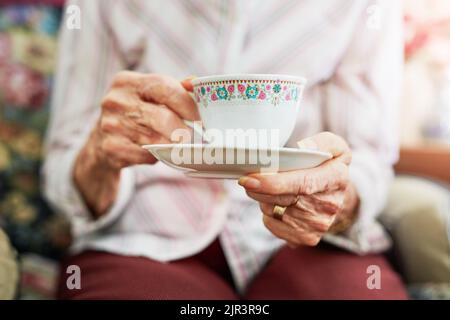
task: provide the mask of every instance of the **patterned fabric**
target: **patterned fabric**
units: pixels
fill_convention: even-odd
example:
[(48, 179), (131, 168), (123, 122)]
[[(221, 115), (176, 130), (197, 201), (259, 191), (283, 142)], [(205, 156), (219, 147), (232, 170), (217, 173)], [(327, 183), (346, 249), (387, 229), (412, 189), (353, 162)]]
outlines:
[(412, 285), (408, 289), (409, 293), (412, 299), (419, 300), (450, 300), (450, 284), (446, 283), (427, 283), (423, 284)]
[[(49, 130), (47, 155), (44, 169), (46, 193), (52, 204), (71, 218), (76, 239), (74, 250), (93, 248), (126, 255), (144, 256), (160, 261), (171, 261), (196, 254), (219, 236), (236, 284), (241, 291), (283, 243), (262, 226), (260, 209), (234, 181), (215, 181), (190, 179), (163, 164), (135, 166), (123, 169), (117, 198), (109, 213), (94, 222), (72, 182), (72, 168), (75, 158), (98, 118), (100, 101), (115, 73), (123, 69), (167, 74), (180, 79), (193, 74), (200, 76), (227, 73), (281, 73), (304, 76), (309, 82), (296, 128), (288, 145), (295, 148), (297, 140), (324, 130), (330, 130), (346, 138), (354, 151), (350, 174), (361, 198), (359, 219), (347, 234), (339, 236), (326, 236), (327, 240), (360, 254), (384, 250), (390, 242), (375, 219), (383, 207), (397, 154), (396, 127), (396, 110), (402, 66), (402, 19), (399, 1), (299, 0), (256, 1), (220, 0), (90, 1), (72, 1), (80, 6), (83, 17), (81, 30), (62, 29), (61, 52)], [(379, 25), (368, 24), (367, 10), (372, 4), (384, 11)]]
[(18, 266), (15, 258), (15, 254), (11, 247), (8, 239), (0, 228), (0, 300), (10, 299), (14, 298), (18, 280)]
[(66, 221), (59, 215), (54, 215), (40, 194), (39, 170), (42, 158), (42, 139), (47, 125), (49, 98), (52, 85), (52, 78), (55, 62), (57, 44), (56, 39), (61, 16), (61, 9), (49, 6), (15, 6), (0, 7), (0, 227), (3, 227), (11, 239), (13, 246), (20, 252), (33, 252), (56, 258), (64, 247), (68, 246), (70, 239)]

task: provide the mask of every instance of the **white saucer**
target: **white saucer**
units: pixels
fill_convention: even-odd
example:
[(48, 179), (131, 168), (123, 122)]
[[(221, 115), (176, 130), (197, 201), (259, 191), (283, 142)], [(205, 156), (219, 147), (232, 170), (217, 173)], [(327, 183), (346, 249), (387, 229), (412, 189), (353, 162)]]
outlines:
[(324, 152), (314, 150), (287, 148), (266, 149), (231, 147), (217, 147), (205, 144), (157, 144), (142, 146), (159, 160), (169, 166), (182, 171), (187, 175), (191, 177), (222, 179), (236, 179), (247, 174), (262, 172), (267, 173), (288, 171), (311, 168), (315, 167), (332, 158), (331, 154)]

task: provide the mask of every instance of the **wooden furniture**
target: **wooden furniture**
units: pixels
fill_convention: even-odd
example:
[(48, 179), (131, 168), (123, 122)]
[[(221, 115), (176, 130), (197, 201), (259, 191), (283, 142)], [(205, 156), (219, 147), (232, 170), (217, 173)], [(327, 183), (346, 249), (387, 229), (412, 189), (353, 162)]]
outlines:
[(450, 184), (450, 147), (444, 146), (421, 146), (419, 147), (410, 147), (402, 148), (400, 152), (400, 159), (395, 168), (397, 173), (411, 174), (425, 177), (441, 181)]

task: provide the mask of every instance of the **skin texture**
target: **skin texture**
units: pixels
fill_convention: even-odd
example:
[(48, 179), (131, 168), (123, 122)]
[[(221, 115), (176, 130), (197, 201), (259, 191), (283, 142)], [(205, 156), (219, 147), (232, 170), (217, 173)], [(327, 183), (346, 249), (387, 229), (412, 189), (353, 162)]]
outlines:
[[(276, 236), (287, 241), (290, 246), (294, 248), (301, 245), (316, 246), (326, 232), (341, 232), (350, 226), (355, 217), (358, 200), (356, 190), (349, 180), (348, 167), (351, 161), (351, 152), (346, 142), (340, 137), (328, 132), (324, 132), (299, 142), (299, 147), (316, 149), (329, 152), (333, 155), (332, 159), (315, 168), (268, 175), (254, 174), (241, 178), (238, 183), (245, 188), (248, 196), (259, 202), (265, 226)], [(273, 213), (274, 205), (287, 207), (281, 221), (274, 218)], [(344, 226), (342, 221), (349, 221)], [(333, 230), (334, 225), (338, 228)]]
[[(196, 106), (189, 93), (193, 88), (189, 79), (181, 81), (162, 75), (146, 74), (125, 71), (117, 74), (101, 105), (101, 116), (76, 160), (73, 172), (73, 179), (91, 212), (97, 218), (105, 214), (116, 198), (121, 169), (128, 166), (140, 164), (154, 164), (157, 160), (145, 150), (140, 147), (145, 144), (176, 143), (184, 142), (171, 140), (172, 132), (177, 129), (191, 130), (184, 124), (183, 120), (198, 120), (199, 116)], [(276, 236), (287, 241), (293, 247), (300, 245), (316, 245), (324, 234), (335, 224), (345, 218), (352, 217), (358, 202), (356, 193), (348, 178), (348, 167), (352, 153), (343, 139), (330, 133), (322, 133), (300, 142), (299, 146), (327, 151), (333, 154), (333, 159), (314, 169), (289, 172), (266, 176), (256, 174), (241, 178), (239, 182), (246, 190), (248, 195), (260, 203), (266, 227)], [(288, 207), (281, 221), (274, 219), (272, 213), (274, 204)]]
[(157, 161), (149, 152), (141, 148), (141, 145), (177, 142), (183, 141), (171, 141), (171, 135), (174, 130), (180, 128), (191, 130), (184, 124), (182, 119), (193, 120), (199, 120), (199, 115), (194, 102), (187, 91), (193, 90), (190, 81), (180, 81), (169, 77), (155, 74), (145, 74), (125, 71), (116, 75), (111, 87), (101, 103), (101, 115), (96, 125), (78, 156), (74, 167), (73, 176), (75, 184), (80, 191), (86, 203), (94, 216), (99, 217), (105, 213), (114, 201), (116, 197), (120, 170), (125, 167), (140, 164), (152, 164)]

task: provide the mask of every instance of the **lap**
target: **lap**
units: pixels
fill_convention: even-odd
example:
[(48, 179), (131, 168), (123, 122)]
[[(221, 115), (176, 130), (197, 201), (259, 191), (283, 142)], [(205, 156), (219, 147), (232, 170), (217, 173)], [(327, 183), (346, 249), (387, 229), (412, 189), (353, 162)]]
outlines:
[[(59, 299), (147, 299), (151, 300), (168, 299), (235, 299), (236, 295), (230, 285), (216, 273), (196, 259), (185, 259), (169, 263), (163, 263), (140, 257), (133, 257), (123, 256), (107, 253), (90, 251), (67, 259), (63, 265), (59, 286), (58, 295)], [(80, 266), (81, 273), (81, 290), (68, 290), (66, 284), (67, 274), (65, 274), (66, 266), (71, 264)]]
[[(131, 257), (99, 252), (87, 252), (68, 259), (63, 266), (58, 297), (64, 299), (233, 299), (238, 298), (231, 284), (218, 272), (195, 257), (167, 263), (163, 263), (140, 257)], [(293, 250), (286, 247), (281, 249), (267, 264), (250, 285), (244, 298), (249, 299), (406, 299), (407, 295), (399, 277), (382, 255), (358, 256), (333, 248), (320, 246), (315, 248), (305, 247)], [(66, 265), (79, 265), (81, 272), (81, 290), (68, 290), (66, 284), (67, 276), (64, 272)], [(370, 290), (367, 286), (367, 268), (371, 265), (377, 265), (381, 271), (381, 289)]]
[[(248, 289), (246, 299), (407, 299), (407, 294), (400, 278), (389, 264), (383, 255), (356, 256), (350, 253), (326, 246), (317, 247), (302, 247), (294, 250), (286, 247), (281, 249), (255, 279)], [(367, 285), (368, 274), (366, 269), (373, 264), (380, 268), (381, 280), (381, 289), (369, 289)]]

